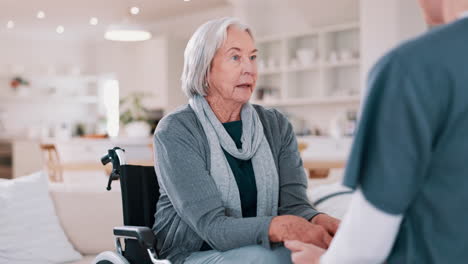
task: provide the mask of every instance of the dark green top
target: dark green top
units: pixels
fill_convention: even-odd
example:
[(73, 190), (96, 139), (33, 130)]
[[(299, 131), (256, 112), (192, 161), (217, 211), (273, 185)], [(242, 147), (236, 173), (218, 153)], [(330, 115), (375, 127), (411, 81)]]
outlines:
[(402, 45), (385, 56), (374, 68), (370, 75), (368, 83), (368, 94), (346, 171), (345, 184), (351, 187), (360, 187), (367, 200), (379, 209), (392, 214), (400, 214), (404, 215), (395, 243), (386, 263), (466, 263), (468, 259), (468, 79), (468, 17), (446, 26), (441, 27)]
[[(224, 153), (232, 171), (237, 183), (239, 191), (241, 203), (242, 213), (243, 217), (255, 217), (257, 208), (257, 191), (254, 172), (251, 160), (242, 160), (235, 158), (223, 149)], [(222, 124), (228, 133), (232, 138), (239, 150), (242, 146), (241, 138), (242, 134), (242, 121), (235, 121)]]
[[(241, 160), (232, 156), (223, 149), (223, 151), (229, 164), (237, 183), (239, 191), (241, 203), (242, 213), (242, 217), (255, 217), (257, 208), (257, 191), (254, 172), (251, 160)], [(239, 150), (242, 146), (241, 138), (242, 134), (242, 121), (234, 121), (232, 122), (222, 123), (227, 132), (231, 137)], [(205, 242), (202, 247), (201, 251), (209, 250), (213, 249)]]

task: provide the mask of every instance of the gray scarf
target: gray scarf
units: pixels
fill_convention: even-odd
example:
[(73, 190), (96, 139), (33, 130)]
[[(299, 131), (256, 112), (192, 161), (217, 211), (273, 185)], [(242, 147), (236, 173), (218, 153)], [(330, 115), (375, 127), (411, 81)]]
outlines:
[(189, 100), (191, 107), (195, 112), (202, 125), (208, 140), (211, 154), (211, 162), (210, 173), (214, 180), (221, 194), (223, 205), (226, 209), (226, 215), (241, 218), (242, 214), (239, 190), (232, 171), (222, 149), (237, 159), (246, 160), (252, 159), (252, 163), (254, 171), (257, 190), (257, 216), (276, 216), (278, 207), (279, 183), (278, 175), (271, 150), (263, 131), (263, 127), (257, 113), (251, 104), (247, 103), (242, 107), (241, 114), (241, 119), (243, 124), (241, 141), (242, 143), (242, 149), (238, 149), (232, 139), (214, 113), (205, 98), (201, 96), (195, 96)]

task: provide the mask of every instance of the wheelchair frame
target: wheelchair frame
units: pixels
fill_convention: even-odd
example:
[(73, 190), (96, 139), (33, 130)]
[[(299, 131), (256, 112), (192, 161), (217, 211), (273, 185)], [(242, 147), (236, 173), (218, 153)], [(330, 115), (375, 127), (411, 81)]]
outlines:
[[(126, 226), (114, 227), (113, 232), (115, 239), (116, 252), (107, 251), (98, 255), (93, 262), (93, 264), (141, 264), (139, 263), (131, 263), (125, 258), (122, 246), (121, 239), (127, 239), (136, 240), (139, 246), (145, 250), (149, 258), (153, 264), (170, 264), (171, 262), (167, 260), (160, 260), (155, 249), (155, 238), (154, 234), (150, 228), (146, 226)], [(106, 189), (110, 192), (112, 181), (121, 179), (121, 166), (127, 165), (124, 151), (126, 150), (116, 147), (109, 150), (107, 154), (101, 158), (101, 163), (105, 165), (112, 161), (112, 171), (109, 177), (108, 185)]]

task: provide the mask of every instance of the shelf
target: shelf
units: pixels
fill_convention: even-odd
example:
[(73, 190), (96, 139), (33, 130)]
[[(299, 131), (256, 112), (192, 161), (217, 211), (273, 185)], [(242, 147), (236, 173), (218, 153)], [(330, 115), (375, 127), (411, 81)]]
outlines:
[(95, 75), (52, 75), (42, 74), (44, 75), (36, 74), (27, 74), (29, 73), (18, 74), (6, 73), (2, 72), (1, 74), (0, 72), (0, 79), (11, 79), (17, 76), (20, 76), (29, 81), (45, 80), (50, 81), (69, 81), (90, 82), (97, 82), (99, 79), (99, 77)]
[(54, 103), (54, 104), (61, 103), (70, 104), (68, 103), (85, 104), (97, 104), (98, 100), (97, 96), (56, 96), (50, 95), (52, 96), (0, 96), (0, 102), (3, 104), (9, 104), (32, 103), (45, 103), (49, 104)]
[(332, 33), (345, 31), (352, 30), (359, 30), (359, 23), (355, 22), (348, 23), (318, 27), (316, 27), (306, 31), (294, 32), (286, 34), (282, 34), (265, 36), (257, 38), (257, 43), (259, 44), (276, 42), (280, 42), (289, 39), (307, 36), (317, 36), (322, 33)]
[(359, 30), (359, 23), (355, 22), (351, 22), (349, 23), (334, 25), (327, 26), (320, 28), (321, 31), (325, 33), (333, 33), (345, 31), (354, 30)]
[(340, 61), (333, 63), (329, 62), (325, 62), (323, 65), (324, 68), (335, 68), (344, 67), (359, 66), (360, 64), (360, 63), (359, 59), (352, 59), (354, 60)]
[(315, 71), (319, 70), (320, 66), (318, 64), (314, 64), (312, 65), (302, 66), (290, 67), (286, 67), (278, 69), (272, 70), (268, 70), (259, 72), (258, 74), (263, 76), (264, 75), (270, 75), (277, 74), (294, 72), (307, 71)]
[(261, 75), (267, 75), (280, 74), (284, 71), (281, 69), (275, 69), (273, 70), (267, 70), (259, 71), (258, 74)]
[(303, 66), (289, 67), (284, 69), (285, 72), (292, 72), (309, 71), (314, 71), (319, 70), (320, 66), (321, 65), (315, 64), (311, 65)]
[(361, 101), (361, 96), (341, 96), (339, 97), (326, 97), (318, 98), (292, 99), (288, 99), (280, 100), (282, 99), (265, 101), (257, 100), (251, 100), (251, 103), (260, 105), (265, 106), (274, 106), (278, 107), (285, 106), (300, 106), (315, 105), (338, 104), (346, 103), (357, 104)]
[[(358, 22), (331, 25), (314, 28), (308, 30), (292, 32), (287, 34), (266, 36), (258, 39), (257, 43), (259, 47), (259, 63), (260, 67), (258, 85), (275, 87), (275, 93), (268, 98), (276, 97), (281, 99), (272, 99), (265, 101), (252, 100), (252, 102), (267, 106), (287, 107), (310, 106), (326, 106), (336, 107), (340, 105), (358, 105), (361, 100), (360, 96), (352, 93), (360, 84), (360, 58), (355, 56), (360, 53), (359, 37), (360, 31)], [(324, 60), (336, 52), (336, 58), (344, 58), (333, 62)], [(278, 67), (274, 68), (267, 68), (274, 63)], [(309, 52), (301, 51), (309, 49)]]
[(334, 62), (336, 63), (325, 62), (320, 65), (321, 64), (316, 64), (305, 66), (287, 67), (273, 70), (269, 70), (259, 71), (258, 75), (269, 75), (293, 72), (308, 71), (315, 71), (320, 69), (321, 67), (326, 68), (331, 68), (348, 67), (357, 66), (361, 65), (359, 59), (355, 59), (351, 60)]

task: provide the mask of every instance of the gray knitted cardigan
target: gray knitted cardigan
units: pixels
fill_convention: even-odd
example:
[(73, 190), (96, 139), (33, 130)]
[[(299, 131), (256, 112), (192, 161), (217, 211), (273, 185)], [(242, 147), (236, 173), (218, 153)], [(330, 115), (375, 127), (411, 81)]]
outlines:
[[(176, 264), (183, 263), (186, 257), (191, 253), (199, 250), (204, 240), (215, 250), (224, 251), (244, 246), (257, 244), (269, 248), (270, 244), (268, 236), (268, 231), (272, 216), (245, 218), (236, 218), (226, 216), (223, 208), (220, 194), (214, 181), (209, 174), (210, 162), (210, 152), (208, 142), (201, 125), (194, 112), (189, 105), (185, 105), (163, 118), (158, 125), (154, 135), (155, 166), (161, 193), (157, 208), (153, 230), (157, 238), (157, 248), (161, 257), (167, 258)], [(254, 105), (264, 128), (264, 132), (271, 149), (279, 177), (279, 202), (278, 215), (294, 215), (310, 219), (318, 213), (309, 203), (306, 195), (307, 181), (298, 149), (296, 139), (291, 125), (283, 114), (274, 109), (267, 109), (261, 106)]]

